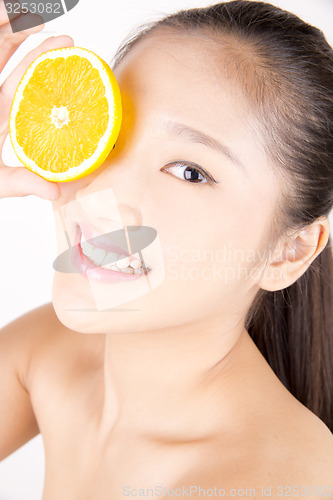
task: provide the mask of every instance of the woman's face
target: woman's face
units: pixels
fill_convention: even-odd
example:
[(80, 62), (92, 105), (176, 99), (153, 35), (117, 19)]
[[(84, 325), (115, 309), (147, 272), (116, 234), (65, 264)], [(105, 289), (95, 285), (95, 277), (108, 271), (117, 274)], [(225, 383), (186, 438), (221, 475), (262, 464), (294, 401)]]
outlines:
[(152, 270), (150, 274), (129, 282), (106, 284), (79, 273), (54, 272), (53, 303), (59, 319), (69, 328), (84, 333), (135, 332), (189, 325), (206, 328), (213, 324), (231, 327), (243, 320), (259, 286), (259, 274), (250, 271), (263, 256), (260, 250), (266, 245), (265, 236), (271, 222), (279, 188), (259, 140), (246, 102), (234, 80), (225, 73), (217, 61), (223, 59), (223, 47), (203, 37), (171, 33), (161, 30), (140, 41), (126, 56), (114, 71), (122, 94), (123, 112), (122, 128), (116, 145), (102, 166), (85, 178), (60, 185), (62, 195), (54, 204), (59, 254), (68, 248), (64, 231), (74, 246), (77, 224), (89, 225), (100, 235), (125, 226), (149, 226), (157, 231), (157, 239), (141, 251), (145, 262)]

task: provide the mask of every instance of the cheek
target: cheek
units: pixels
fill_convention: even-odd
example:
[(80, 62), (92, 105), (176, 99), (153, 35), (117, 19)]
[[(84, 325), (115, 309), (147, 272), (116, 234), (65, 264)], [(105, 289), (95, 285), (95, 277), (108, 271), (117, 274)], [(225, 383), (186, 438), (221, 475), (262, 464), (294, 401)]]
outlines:
[(228, 241), (235, 251), (239, 252), (239, 259), (243, 259), (245, 263), (252, 263), (254, 259), (259, 263), (263, 256), (260, 249), (265, 243), (265, 238), (272, 221), (275, 208), (275, 202), (278, 196), (278, 186), (273, 175), (263, 169), (260, 175), (253, 176), (248, 182), (241, 182), (234, 184), (233, 188), (226, 190), (223, 197), (223, 204), (220, 208), (221, 217), (218, 225), (221, 236), (221, 240)]
[(253, 182), (253, 185), (238, 182), (221, 191), (215, 202), (212, 194), (209, 199), (202, 194), (195, 198), (191, 197), (191, 202), (186, 203), (186, 196), (183, 197), (182, 210), (177, 210), (174, 205), (168, 212), (168, 231), (163, 230), (166, 268), (166, 275), (180, 282), (177, 293), (184, 292), (185, 288), (197, 296), (207, 300), (213, 291), (222, 294), (227, 291), (227, 296), (232, 291), (245, 294), (252, 288), (264, 256), (260, 249), (272, 216), (273, 202), (273, 189), (265, 189), (266, 182)]
[(250, 262), (247, 251), (251, 246), (250, 238), (251, 234), (238, 213), (233, 212), (227, 213), (225, 209), (224, 217), (216, 216), (207, 219), (207, 210), (205, 217), (201, 216), (195, 217), (193, 212), (191, 217), (182, 215), (174, 226), (174, 231), (163, 231), (162, 243), (164, 251), (165, 273), (169, 285), (174, 287), (174, 293), (178, 296), (191, 296), (197, 303), (210, 301), (211, 305), (214, 297), (219, 296), (219, 304), (222, 297), (226, 299), (231, 290), (237, 290), (248, 278), (247, 273)]

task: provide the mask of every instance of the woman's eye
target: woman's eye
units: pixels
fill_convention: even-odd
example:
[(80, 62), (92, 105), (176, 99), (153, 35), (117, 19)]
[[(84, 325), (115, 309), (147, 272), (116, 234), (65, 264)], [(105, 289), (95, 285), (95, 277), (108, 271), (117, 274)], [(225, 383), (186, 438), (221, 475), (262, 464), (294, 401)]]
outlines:
[(192, 183), (209, 183), (216, 182), (207, 172), (197, 165), (187, 162), (175, 162), (165, 166), (162, 170), (171, 171), (170, 173), (183, 180), (188, 181)]

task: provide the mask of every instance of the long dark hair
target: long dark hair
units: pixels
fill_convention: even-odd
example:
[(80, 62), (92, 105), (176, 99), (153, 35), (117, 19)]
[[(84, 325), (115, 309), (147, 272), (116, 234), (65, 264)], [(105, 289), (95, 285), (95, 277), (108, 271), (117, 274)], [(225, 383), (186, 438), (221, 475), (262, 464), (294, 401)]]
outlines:
[[(320, 30), (304, 22), (296, 16), (273, 5), (259, 1), (236, 0), (201, 8), (184, 10), (143, 27), (126, 41), (117, 52), (113, 64), (114, 69), (131, 48), (143, 37), (162, 27), (189, 33), (205, 33), (233, 47), (230, 61), (260, 121), (264, 134), (266, 151), (272, 165), (284, 180), (284, 188), (275, 218), (273, 234), (274, 241), (287, 230), (303, 229), (320, 217), (328, 217), (333, 207), (333, 51)], [(333, 431), (333, 256), (330, 237), (327, 245), (298, 280), (286, 289), (272, 292), (260, 289), (248, 313), (245, 325), (252, 338), (284, 386), (302, 403), (314, 413)]]

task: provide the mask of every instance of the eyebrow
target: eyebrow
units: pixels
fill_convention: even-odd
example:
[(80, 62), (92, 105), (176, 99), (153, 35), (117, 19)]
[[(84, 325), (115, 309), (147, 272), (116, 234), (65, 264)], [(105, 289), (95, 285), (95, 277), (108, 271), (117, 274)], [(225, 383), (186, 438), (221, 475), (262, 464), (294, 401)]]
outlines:
[(196, 129), (194, 129), (184, 124), (177, 122), (169, 121), (164, 122), (165, 127), (170, 134), (175, 135), (183, 135), (187, 137), (191, 142), (195, 143), (199, 143), (204, 145), (221, 153), (225, 156), (235, 164), (246, 172), (246, 168), (236, 155), (226, 146), (216, 139)]

